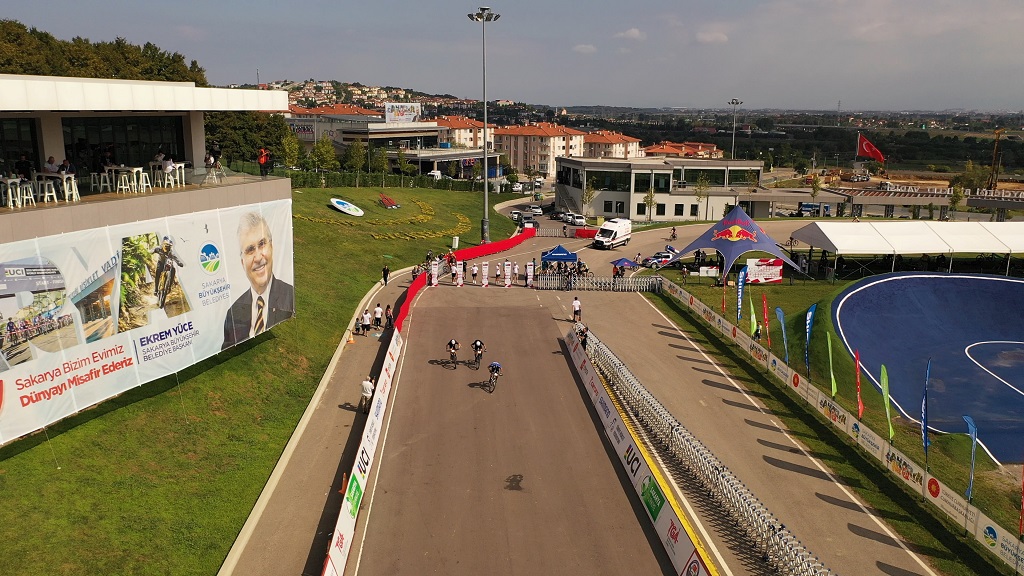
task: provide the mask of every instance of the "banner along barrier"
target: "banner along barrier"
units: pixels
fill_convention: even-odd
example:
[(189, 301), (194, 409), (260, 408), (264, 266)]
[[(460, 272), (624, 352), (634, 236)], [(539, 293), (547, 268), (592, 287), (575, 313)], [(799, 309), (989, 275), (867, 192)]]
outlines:
[(343, 501), (333, 534), (322, 574), (326, 576), (336, 576), (344, 573), (346, 563), (352, 549), (355, 527), (367, 479), (374, 464), (376, 449), (382, 428), (395, 373), (404, 342), (401, 334), (397, 327), (392, 333), (383, 366), (379, 375), (373, 397), (369, 415), (367, 419), (355, 462), (351, 470)]
[(265, 331), (295, 314), (291, 199), (147, 220), (0, 245), (0, 398), (0, 444), (9, 442), (142, 384), (176, 372)]
[(650, 462), (650, 458), (625, 423), (591, 363), (573, 327), (565, 336), (574, 368), (584, 384), (589, 397), (603, 424), (608, 438), (614, 445), (619, 464), (629, 477), (635, 491), (640, 498), (665, 550), (669, 556), (677, 573), (689, 576), (708, 575), (717, 576), (718, 571), (710, 562), (693, 529), (689, 524), (670, 495), (671, 491)]
[(814, 386), (809, 379), (744, 335), (742, 328), (736, 328), (712, 309), (674, 283), (666, 279), (664, 283), (665, 290), (709, 324), (719, 330), (743, 349), (758, 363), (766, 365), (767, 370), (807, 402), (813, 410), (819, 412), (836, 428), (850, 437), (869, 454), (881, 462), (889, 472), (913, 490), (923, 496), (959, 526), (964, 526), (985, 548), (1011, 567), (1018, 567), (1018, 562), (1024, 562), (1024, 552), (1014, 533), (1001, 527), (956, 493), (910, 458), (890, 445), (883, 435), (879, 435), (834, 401), (829, 394)]

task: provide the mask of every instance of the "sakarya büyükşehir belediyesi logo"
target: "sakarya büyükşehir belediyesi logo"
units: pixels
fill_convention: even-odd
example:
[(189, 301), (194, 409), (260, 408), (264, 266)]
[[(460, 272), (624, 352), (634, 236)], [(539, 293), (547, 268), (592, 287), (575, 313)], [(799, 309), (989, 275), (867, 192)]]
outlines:
[(199, 262), (204, 271), (209, 274), (215, 274), (219, 269), (221, 256), (218, 247), (212, 243), (207, 243), (200, 248), (199, 258)]

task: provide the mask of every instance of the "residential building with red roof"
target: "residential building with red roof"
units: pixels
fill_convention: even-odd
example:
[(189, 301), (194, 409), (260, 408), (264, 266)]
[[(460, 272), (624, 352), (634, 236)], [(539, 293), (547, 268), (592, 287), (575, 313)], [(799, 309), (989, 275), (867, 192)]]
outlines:
[(614, 131), (599, 130), (594, 132), (587, 133), (584, 138), (584, 151), (583, 156), (589, 158), (621, 158), (625, 159), (642, 157), (646, 154), (640, 146), (640, 140)]
[(676, 143), (667, 141), (663, 141), (659, 143), (644, 148), (644, 152), (648, 156), (683, 157), (690, 158), (698, 158), (715, 159), (723, 157), (723, 152), (718, 149), (716, 145), (711, 143), (695, 142)]
[(513, 126), (497, 128), (493, 131), (493, 141), (494, 150), (507, 156), (511, 164), (518, 172), (525, 173), (530, 169), (544, 176), (555, 173), (555, 157), (583, 157), (585, 132), (551, 123), (537, 123), (523, 126)]
[[(483, 148), (483, 122), (463, 116), (454, 115), (452, 116), (439, 116), (429, 121), (435, 122), (440, 127), (447, 130), (442, 140), (456, 147), (477, 148)], [(492, 125), (488, 135), (488, 141), (493, 145), (493, 134), (494, 126)]]

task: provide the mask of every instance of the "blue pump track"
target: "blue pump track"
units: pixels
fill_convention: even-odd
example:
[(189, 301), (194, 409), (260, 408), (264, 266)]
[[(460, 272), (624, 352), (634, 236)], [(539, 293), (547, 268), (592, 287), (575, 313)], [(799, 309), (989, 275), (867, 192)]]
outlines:
[(837, 297), (832, 305), (833, 322), (841, 341), (850, 354), (859, 349), (862, 370), (880, 391), (880, 365), (886, 365), (892, 402), (906, 418), (919, 423), (927, 362), (932, 359), (929, 387), (928, 425), (934, 432), (967, 433), (963, 415), (970, 415), (977, 424), (979, 442), (997, 462), (1024, 462), (1024, 280), (1000, 276), (929, 273), (899, 273), (872, 277), (850, 286)]

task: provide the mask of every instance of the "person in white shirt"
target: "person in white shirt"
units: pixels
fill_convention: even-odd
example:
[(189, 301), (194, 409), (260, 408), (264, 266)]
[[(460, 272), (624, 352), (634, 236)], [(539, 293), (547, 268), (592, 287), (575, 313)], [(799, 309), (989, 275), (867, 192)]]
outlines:
[(47, 160), (43, 167), (43, 172), (53, 173), (57, 173), (59, 170), (59, 166), (57, 165), (53, 156), (49, 156)]
[(373, 326), (376, 328), (380, 328), (382, 324), (383, 310), (381, 307), (380, 303), (378, 303), (375, 308), (373, 312)]
[(362, 335), (366, 336), (371, 326), (371, 316), (368, 309), (364, 309), (364, 313), (362, 315)]
[(477, 284), (478, 266), (475, 262), (472, 266), (471, 271), (473, 283), (474, 285)]
[(361, 384), (361, 397), (359, 406), (359, 410), (365, 414), (368, 414), (372, 403), (372, 398), (375, 386), (372, 376), (368, 376)]
[(578, 299), (578, 297), (574, 297), (572, 304), (573, 314), (573, 321), (577, 322), (581, 322), (581, 304)]

